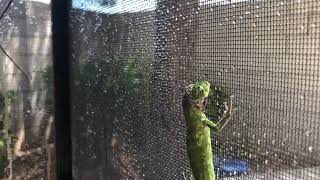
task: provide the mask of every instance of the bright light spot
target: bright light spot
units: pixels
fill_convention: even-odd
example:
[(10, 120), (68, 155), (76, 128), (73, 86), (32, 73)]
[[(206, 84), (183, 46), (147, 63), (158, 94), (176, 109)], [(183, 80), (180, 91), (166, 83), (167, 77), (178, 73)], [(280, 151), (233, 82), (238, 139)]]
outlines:
[(113, 6), (103, 5), (99, 4), (97, 1), (79, 0), (73, 0), (72, 3), (72, 7), (74, 8), (86, 10), (90, 11), (94, 11), (98, 12), (111, 14), (129, 12), (133, 12), (150, 11), (155, 10), (156, 6), (156, 1), (154, 0), (133, 0), (135, 1), (127, 0), (117, 0)]
[[(77, 9), (81, 9), (89, 11), (93, 11), (103, 13), (111, 14), (129, 12), (131, 12), (152, 11), (156, 9), (157, 0), (115, 0), (115, 4), (112, 6), (105, 5), (101, 5), (98, 0), (72, 0), (72, 7)], [(215, 5), (224, 5), (243, 2), (250, 1), (248, 0), (199, 0), (199, 5), (201, 6), (210, 4)], [(36, 1), (46, 1), (44, 0), (33, 0)], [(256, 0), (259, 1), (263, 1), (261, 0)]]
[(200, 5), (216, 4), (217, 5), (225, 5), (235, 3), (244, 2), (249, 0), (200, 0)]
[(51, 0), (26, 0), (26, 1), (39, 2), (47, 4), (50, 4)]

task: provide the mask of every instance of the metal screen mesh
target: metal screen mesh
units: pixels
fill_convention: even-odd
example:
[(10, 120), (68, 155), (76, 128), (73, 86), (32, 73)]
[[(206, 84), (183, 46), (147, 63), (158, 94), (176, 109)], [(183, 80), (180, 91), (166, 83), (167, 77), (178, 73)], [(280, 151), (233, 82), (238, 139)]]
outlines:
[(43, 1), (15, 0), (0, 0), (0, 179), (16, 180), (54, 179), (55, 175), (55, 148), (53, 94), (53, 87), (51, 31), (51, 10), (49, 4), (51, 0)]
[(315, 0), (259, 1), (179, 0), (145, 1), (141, 0), (129, 1), (88, 1), (74, 0), (71, 12), (72, 58), (73, 94), (73, 163), (75, 179), (191, 179), (191, 172), (186, 149), (186, 126), (182, 111), (182, 99), (186, 85), (201, 80), (205, 80), (224, 89), (226, 94), (235, 96), (237, 111), (234, 117), (221, 133), (212, 135), (213, 153), (217, 171), (223, 172), (225, 164), (231, 160), (240, 160), (247, 163), (248, 168), (245, 173), (238, 174), (237, 170), (218, 174), (218, 178), (243, 179), (320, 179), (320, 161), (319, 150), (320, 86), (319, 35), (320, 3)]

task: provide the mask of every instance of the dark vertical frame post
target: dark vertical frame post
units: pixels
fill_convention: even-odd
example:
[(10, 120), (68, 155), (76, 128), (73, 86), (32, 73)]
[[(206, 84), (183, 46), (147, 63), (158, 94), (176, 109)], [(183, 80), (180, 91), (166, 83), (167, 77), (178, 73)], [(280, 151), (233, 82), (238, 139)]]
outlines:
[(53, 32), (53, 59), (54, 75), (55, 97), (55, 121), (56, 135), (55, 133), (56, 141), (56, 176), (58, 180), (67, 180), (72, 179), (72, 162), (71, 139), (71, 115), (70, 111), (71, 107), (70, 98), (70, 62), (69, 58), (70, 54), (69, 39), (69, 14), (70, 0), (52, 0), (52, 10)]

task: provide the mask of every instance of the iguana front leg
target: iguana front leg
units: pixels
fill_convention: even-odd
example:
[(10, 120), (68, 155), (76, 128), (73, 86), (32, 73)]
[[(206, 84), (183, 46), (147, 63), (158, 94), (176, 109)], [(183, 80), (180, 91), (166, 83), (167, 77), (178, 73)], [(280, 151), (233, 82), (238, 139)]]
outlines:
[(230, 96), (228, 103), (229, 104), (225, 104), (226, 111), (225, 112), (222, 118), (216, 123), (208, 119), (206, 116), (201, 119), (204, 124), (205, 124), (216, 132), (220, 132), (225, 126), (229, 121), (233, 115), (235, 113), (236, 109), (233, 109), (233, 96)]

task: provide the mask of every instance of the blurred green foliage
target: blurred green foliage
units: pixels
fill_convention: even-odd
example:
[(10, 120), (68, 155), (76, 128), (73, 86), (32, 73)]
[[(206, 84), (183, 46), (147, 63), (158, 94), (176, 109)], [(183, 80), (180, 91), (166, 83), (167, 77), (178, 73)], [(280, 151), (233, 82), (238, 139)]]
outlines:
[(0, 176), (1, 178), (4, 177), (4, 171), (7, 165), (7, 157), (5, 155), (1, 154), (0, 157)]
[(6, 95), (8, 100), (8, 104), (6, 105), (8, 105), (15, 102), (15, 101), (17, 97), (17, 91), (12, 90), (8, 90), (10, 91), (7, 91)]
[[(77, 165), (80, 169), (89, 167), (99, 163), (100, 155), (106, 153), (106, 148), (102, 151), (100, 147), (102, 142), (106, 142), (107, 149), (111, 149), (113, 133), (116, 131), (116, 127), (120, 127), (128, 132), (131, 127), (125, 126), (136, 126), (143, 125), (141, 121), (146, 113), (142, 113), (148, 105), (146, 99), (148, 96), (147, 88), (149, 80), (148, 75), (148, 70), (141, 58), (135, 57), (116, 56), (103, 60), (94, 60), (83, 62), (78, 68), (74, 68), (73, 77), (72, 95), (73, 113), (76, 120), (74, 127), (75, 132), (73, 143), (76, 150), (75, 155), (79, 160)], [(90, 157), (97, 157), (95, 161)], [(134, 141), (138, 141), (137, 137)], [(80, 163), (84, 161), (88, 163)], [(131, 146), (129, 149), (133, 149)]]
[[(84, 114), (84, 116), (93, 116), (100, 119), (105, 119), (104, 115), (109, 114), (113, 115), (113, 118), (118, 118), (134, 113), (135, 110), (139, 102), (143, 101), (146, 95), (145, 91), (147, 84), (147, 79), (146, 69), (140, 59), (132, 57), (128, 58), (124, 57), (114, 57), (105, 61), (89, 61), (79, 66), (80, 71), (78, 75), (74, 77), (74, 83), (73, 92), (75, 104), (80, 114)], [(87, 113), (88, 111), (95, 112), (95, 116), (91, 113)]]
[(4, 170), (7, 163), (7, 160), (5, 152), (5, 144), (6, 144), (3, 133), (3, 116), (5, 109), (5, 97), (1, 92), (0, 94), (0, 118), (1, 116), (0, 127), (1, 132), (0, 141), (0, 177), (3, 177), (4, 175)]
[(7, 140), (9, 135), (10, 119), (9, 112), (6, 111), (6, 107), (14, 103), (17, 97), (17, 91), (12, 90), (8, 90), (3, 96), (3, 93), (0, 93), (0, 118), (1, 116), (0, 123), (0, 131), (1, 129), (0, 136), (0, 177), (3, 177), (4, 175), (4, 170), (7, 165), (7, 156), (6, 152), (7, 144)]
[(95, 97), (90, 92), (98, 93), (101, 96), (97, 98), (102, 98), (108, 96), (109, 102), (112, 101), (118, 105), (121, 105), (120, 101), (126, 98), (133, 100), (139, 96), (144, 94), (142, 90), (144, 85), (146, 85), (145, 69), (141, 61), (137, 58), (114, 57), (107, 61), (89, 61), (84, 64), (80, 67), (80, 78), (78, 82), (76, 82), (76, 86), (79, 86), (80, 91), (81, 97), (87, 97), (91, 99)]
[(3, 113), (5, 109), (5, 97), (1, 92), (0, 95), (0, 114), (4, 114)]

